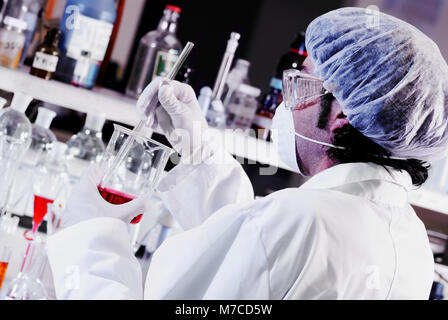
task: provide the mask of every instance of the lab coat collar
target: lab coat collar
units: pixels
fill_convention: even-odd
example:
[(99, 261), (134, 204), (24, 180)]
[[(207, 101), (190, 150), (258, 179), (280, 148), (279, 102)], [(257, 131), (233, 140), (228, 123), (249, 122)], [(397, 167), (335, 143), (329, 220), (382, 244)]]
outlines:
[[(336, 189), (346, 193), (360, 195), (371, 200), (392, 204), (403, 205), (407, 200), (407, 191), (411, 190), (412, 186), (412, 180), (409, 174), (405, 171), (401, 172), (390, 167), (386, 168), (372, 163), (350, 163), (337, 165), (321, 172), (311, 178), (300, 187), (306, 189)], [(347, 186), (354, 185), (353, 189)]]

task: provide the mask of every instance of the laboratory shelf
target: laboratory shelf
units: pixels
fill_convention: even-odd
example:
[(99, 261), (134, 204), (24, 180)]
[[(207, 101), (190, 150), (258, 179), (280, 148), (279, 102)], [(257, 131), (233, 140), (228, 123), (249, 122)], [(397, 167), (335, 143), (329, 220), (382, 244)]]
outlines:
[[(84, 113), (91, 112), (104, 113), (107, 119), (116, 122), (134, 126), (138, 123), (139, 117), (135, 107), (136, 100), (114, 91), (102, 88), (96, 88), (92, 90), (87, 90), (56, 81), (48, 81), (29, 75), (27, 67), (22, 70), (13, 70), (0, 67), (0, 89), (12, 92), (19, 90), (37, 99), (56, 105)], [(217, 129), (213, 128), (212, 133), (224, 146), (228, 152), (239, 158), (243, 158), (250, 162), (257, 162), (263, 165), (290, 170), (278, 157), (273, 144), (253, 137), (237, 131)], [(409, 192), (410, 203), (415, 207), (430, 212), (436, 212), (448, 216), (448, 198), (446, 194), (429, 190), (424, 188)]]
[[(99, 114), (103, 112), (108, 120), (125, 124), (132, 126), (136, 126), (139, 120), (139, 117), (135, 107), (136, 100), (114, 91), (102, 88), (95, 88), (92, 90), (87, 90), (56, 81), (48, 81), (29, 75), (26, 68), (19, 71), (0, 67), (0, 89), (11, 92), (19, 90), (36, 99), (66, 108), (84, 113), (91, 112)], [(212, 129), (212, 134), (218, 141), (222, 141), (227, 151), (236, 156), (270, 166), (277, 167), (289, 170), (289, 168), (280, 161), (276, 153), (273, 149), (273, 144), (247, 135), (241, 132), (236, 132), (228, 130)]]

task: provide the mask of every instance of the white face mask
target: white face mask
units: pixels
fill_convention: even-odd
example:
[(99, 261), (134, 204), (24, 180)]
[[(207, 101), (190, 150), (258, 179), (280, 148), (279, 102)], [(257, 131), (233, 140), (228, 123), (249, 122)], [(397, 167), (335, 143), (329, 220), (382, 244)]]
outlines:
[(272, 140), (277, 146), (278, 153), (281, 160), (295, 172), (303, 175), (298, 165), (297, 161), (295, 135), (307, 141), (317, 144), (333, 148), (344, 149), (344, 148), (312, 139), (299, 134), (295, 132), (295, 127), (292, 112), (293, 111), (286, 109), (284, 102), (277, 107), (275, 115), (272, 121), (272, 125), (271, 129), (272, 133)]

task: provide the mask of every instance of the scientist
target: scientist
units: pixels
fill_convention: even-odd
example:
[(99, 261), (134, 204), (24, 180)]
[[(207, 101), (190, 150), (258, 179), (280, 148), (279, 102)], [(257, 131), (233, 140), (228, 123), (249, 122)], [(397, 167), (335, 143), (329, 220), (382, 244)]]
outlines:
[[(252, 186), (240, 165), (210, 140), (191, 140), (190, 147), (179, 147), (177, 128), (191, 133), (194, 124), (207, 128), (192, 88), (177, 82), (157, 81), (150, 84), (137, 104), (142, 114), (156, 113), (154, 125), (164, 131), (176, 149), (188, 158), (200, 151), (203, 161), (195, 164), (183, 161), (164, 178), (159, 187), (159, 196), (184, 231), (167, 239), (153, 257), (144, 287), (139, 264), (132, 252), (126, 225), (138, 210), (148, 209), (146, 200), (138, 199), (113, 209), (99, 196), (91, 174), (84, 177), (67, 204), (65, 228), (48, 239), (48, 252), (58, 298), (65, 299), (428, 299), (433, 279), (433, 257), (424, 226), (408, 202), (407, 191), (425, 182), (428, 174), (428, 161), (442, 156), (448, 150), (448, 67), (435, 43), (411, 25), (380, 12), (372, 23), (371, 12), (357, 8), (343, 8), (320, 16), (309, 25), (306, 34), (306, 43), (309, 54), (302, 71), (286, 73), (284, 79), (285, 102), (279, 106), (273, 121), (274, 137), (278, 146), (280, 158), (294, 170), (312, 178), (299, 188), (286, 189), (255, 201)], [(147, 110), (147, 102), (157, 93), (162, 107), (156, 110)]]

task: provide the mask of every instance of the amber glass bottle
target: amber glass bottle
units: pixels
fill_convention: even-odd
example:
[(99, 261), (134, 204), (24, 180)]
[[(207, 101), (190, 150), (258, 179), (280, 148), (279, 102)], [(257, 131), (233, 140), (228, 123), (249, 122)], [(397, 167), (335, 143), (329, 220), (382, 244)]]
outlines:
[(58, 48), (58, 45), (61, 32), (57, 29), (50, 29), (47, 33), (45, 37), (44, 42), (37, 48), (34, 59), (32, 67), (30, 73), (33, 75), (47, 80), (51, 80), (56, 69), (59, 60), (60, 52)]

